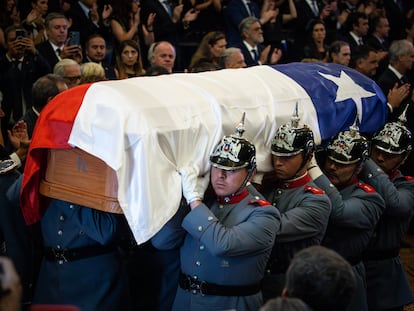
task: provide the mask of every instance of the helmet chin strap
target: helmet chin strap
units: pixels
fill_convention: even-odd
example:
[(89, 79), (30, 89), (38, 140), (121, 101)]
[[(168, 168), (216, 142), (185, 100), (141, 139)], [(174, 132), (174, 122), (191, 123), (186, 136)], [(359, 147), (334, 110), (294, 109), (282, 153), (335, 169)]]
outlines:
[(408, 158), (409, 152), (406, 152), (406, 153), (405, 157), (396, 164), (390, 171), (391, 172), (393, 172), (399, 168), (405, 161)]
[(242, 192), (246, 186), (247, 183), (250, 179), (253, 174), (254, 170), (255, 170), (256, 166), (255, 166), (248, 170), (248, 173), (245, 178), (243, 182), (236, 192), (235, 192), (229, 196), (236, 196)]
[(292, 177), (287, 179), (287, 180), (294, 179), (295, 179), (299, 177), (303, 175), (298, 173), (305, 167), (305, 166), (309, 158), (309, 154), (310, 155), (309, 153), (306, 160), (304, 155), (300, 166)]
[(344, 184), (344, 185), (348, 185), (348, 183), (350, 183), (355, 177), (359, 172), (363, 165), (365, 160), (363, 159), (361, 159), (359, 163), (355, 169), (353, 173), (350, 177)]

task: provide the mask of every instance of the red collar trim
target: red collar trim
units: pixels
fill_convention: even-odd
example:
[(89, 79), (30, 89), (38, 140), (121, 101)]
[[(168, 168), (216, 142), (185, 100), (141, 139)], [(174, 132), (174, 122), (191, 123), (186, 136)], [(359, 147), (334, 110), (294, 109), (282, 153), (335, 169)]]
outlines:
[(296, 188), (299, 187), (303, 186), (312, 180), (309, 174), (305, 174), (303, 177), (296, 179), (292, 181), (286, 181), (282, 182), (279, 184), (279, 188), (288, 189)]
[(232, 196), (218, 197), (217, 200), (219, 204), (233, 204), (238, 203), (243, 200), (249, 193), (246, 187), (240, 194)]

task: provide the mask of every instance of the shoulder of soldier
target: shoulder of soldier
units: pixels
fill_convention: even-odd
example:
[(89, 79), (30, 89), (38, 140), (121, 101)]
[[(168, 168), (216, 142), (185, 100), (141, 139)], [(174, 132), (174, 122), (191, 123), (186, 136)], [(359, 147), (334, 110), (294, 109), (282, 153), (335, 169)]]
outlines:
[(376, 193), (376, 191), (374, 187), (366, 183), (358, 183), (356, 186), (356, 187), (361, 189), (367, 193)]
[(260, 207), (267, 206), (271, 205), (271, 203), (267, 200), (263, 198), (256, 197), (256, 198), (249, 200), (248, 203), (249, 205), (258, 206), (262, 206)]
[(307, 192), (312, 192), (314, 194), (325, 194), (325, 191), (322, 189), (314, 186), (308, 185), (307, 186), (306, 185), (304, 189), (306, 193)]

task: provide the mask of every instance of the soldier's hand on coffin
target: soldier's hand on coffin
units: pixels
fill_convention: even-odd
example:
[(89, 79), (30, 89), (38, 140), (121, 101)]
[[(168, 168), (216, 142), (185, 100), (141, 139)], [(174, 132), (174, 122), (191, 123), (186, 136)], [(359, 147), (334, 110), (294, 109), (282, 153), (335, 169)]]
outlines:
[(196, 165), (192, 165), (178, 169), (181, 176), (182, 189), (183, 195), (187, 202), (192, 207), (191, 203), (197, 201), (201, 201), (204, 197), (204, 192), (206, 191), (210, 178), (209, 172), (202, 176), (199, 176), (199, 169)]

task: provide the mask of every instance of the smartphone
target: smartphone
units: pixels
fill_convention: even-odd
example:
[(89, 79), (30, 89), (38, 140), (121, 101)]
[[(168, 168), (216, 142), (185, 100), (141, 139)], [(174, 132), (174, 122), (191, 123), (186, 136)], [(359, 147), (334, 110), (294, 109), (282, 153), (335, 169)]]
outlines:
[(68, 36), (69, 38), (69, 46), (76, 45), (80, 45), (80, 33), (76, 31), (70, 31)]
[(23, 38), (27, 36), (27, 34), (25, 30), (23, 29), (16, 29), (16, 39), (18, 40)]

